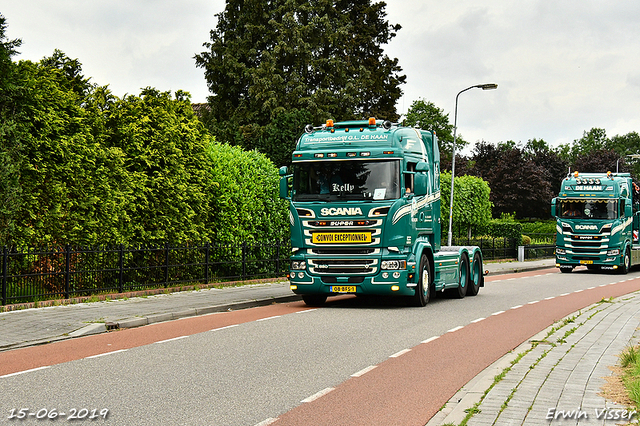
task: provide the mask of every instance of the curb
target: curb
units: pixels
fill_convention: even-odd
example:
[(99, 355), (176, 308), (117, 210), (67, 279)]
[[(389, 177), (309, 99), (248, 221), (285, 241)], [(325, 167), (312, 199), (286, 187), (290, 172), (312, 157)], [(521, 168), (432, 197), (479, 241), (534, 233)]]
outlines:
[(200, 308), (147, 316), (143, 317), (123, 320), (118, 322), (96, 323), (85, 326), (68, 334), (39, 340), (23, 342), (4, 346), (0, 346), (0, 352), (15, 349), (46, 344), (69, 339), (108, 332), (113, 330), (133, 328), (156, 323), (219, 312), (238, 310), (270, 305), (276, 303), (285, 303), (299, 301), (303, 299), (300, 295), (292, 294), (293, 295), (271, 297), (267, 298), (236, 302)]
[(204, 315), (213, 313), (245, 309), (279, 303), (287, 303), (302, 300), (302, 296), (291, 294), (293, 295), (273, 297), (248, 301), (236, 302), (220, 305), (215, 305), (207, 307), (187, 310), (177, 312), (152, 315), (145, 317), (128, 319), (118, 322), (109, 322), (105, 324), (107, 330), (111, 330), (133, 328), (161, 322), (175, 320), (188, 317)]

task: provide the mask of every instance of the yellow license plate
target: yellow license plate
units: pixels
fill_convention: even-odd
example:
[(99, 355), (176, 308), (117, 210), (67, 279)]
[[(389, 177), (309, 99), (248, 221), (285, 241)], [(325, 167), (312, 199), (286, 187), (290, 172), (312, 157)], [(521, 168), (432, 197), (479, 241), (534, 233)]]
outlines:
[(312, 237), (312, 242), (315, 244), (325, 244), (364, 243), (372, 243), (371, 232), (332, 232), (330, 233), (314, 233)]
[(329, 290), (333, 293), (355, 293), (356, 291), (356, 286), (331, 286)]
[(580, 264), (593, 264), (593, 261), (591, 260), (582, 260), (581, 259)]

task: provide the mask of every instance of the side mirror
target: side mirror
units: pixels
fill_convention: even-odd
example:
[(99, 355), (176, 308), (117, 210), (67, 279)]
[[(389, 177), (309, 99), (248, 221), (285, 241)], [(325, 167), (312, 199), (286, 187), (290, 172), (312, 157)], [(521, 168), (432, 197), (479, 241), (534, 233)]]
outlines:
[(427, 182), (428, 176), (424, 173), (416, 173), (414, 176), (414, 192), (415, 196), (423, 196), (427, 194)]
[(279, 176), (281, 176), (282, 177), (287, 175), (288, 171), (288, 170), (287, 166), (281, 166), (279, 170)]
[(280, 178), (279, 185), (279, 194), (280, 198), (287, 199), (289, 199), (288, 182), (288, 176), (284, 176)]
[(551, 201), (551, 216), (553, 217), (557, 217), (556, 210), (556, 203), (557, 199), (555, 198), (554, 197)]
[(632, 217), (633, 215), (633, 209), (631, 204), (627, 203), (626, 205), (625, 203), (625, 216), (628, 217)]

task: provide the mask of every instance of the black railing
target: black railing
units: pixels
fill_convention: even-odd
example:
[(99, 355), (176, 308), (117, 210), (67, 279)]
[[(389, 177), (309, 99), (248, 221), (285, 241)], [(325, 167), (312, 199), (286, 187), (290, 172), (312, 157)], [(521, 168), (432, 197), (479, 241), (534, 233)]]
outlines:
[(30, 248), (24, 250), (4, 247), (2, 253), (0, 280), (2, 305), (31, 301), (84, 296), (108, 292), (127, 292), (151, 288), (174, 287), (185, 283), (194, 284), (277, 277), (285, 276), (288, 270), (289, 241), (269, 243), (220, 246), (209, 244), (176, 247), (171, 245), (155, 246), (80, 248), (69, 246), (42, 249)]

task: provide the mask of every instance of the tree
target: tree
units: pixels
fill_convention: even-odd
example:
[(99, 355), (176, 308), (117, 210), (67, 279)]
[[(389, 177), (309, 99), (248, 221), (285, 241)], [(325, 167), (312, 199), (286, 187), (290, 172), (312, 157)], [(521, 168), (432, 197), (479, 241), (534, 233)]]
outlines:
[(20, 113), (21, 105), (15, 101), (16, 95), (20, 90), (15, 66), (11, 58), (16, 54), (16, 50), (21, 44), (21, 39), (8, 40), (5, 34), (7, 26), (5, 17), (0, 13), (0, 244), (6, 243), (15, 230), (16, 216), (22, 201), (22, 191), (19, 181), (19, 166), (22, 157), (21, 150), (21, 141), (23, 137), (20, 130), (16, 124), (16, 115)]
[[(487, 182), (478, 177), (466, 175), (459, 177), (455, 177), (454, 184), (453, 225), (456, 227), (461, 227), (467, 231), (467, 237), (471, 237), (472, 229), (481, 229), (487, 225), (491, 219), (492, 205), (490, 198), (490, 188)], [(444, 230), (448, 229), (451, 185), (451, 173), (443, 172), (441, 176), (441, 220), (442, 234), (445, 234)]]
[(549, 171), (529, 160), (520, 148), (513, 142), (502, 143), (495, 145), (484, 142), (477, 142), (472, 157), (473, 166), (470, 170), (472, 174), (486, 180), (491, 188), (491, 200), (494, 205), (493, 215), (498, 217), (503, 213), (515, 213), (517, 218), (546, 218), (550, 216), (550, 201), (554, 195)]
[[(300, 0), (275, 0), (269, 3), (259, 0), (228, 0), (225, 10), (219, 14), (217, 27), (210, 32), (210, 41), (204, 44), (207, 50), (195, 56), (196, 66), (203, 68), (211, 95), (208, 100), (211, 112), (208, 125), (218, 140), (243, 146), (250, 149), (254, 148), (257, 140), (244, 138), (245, 133), (268, 136), (257, 128), (278, 126), (277, 118), (293, 111), (309, 115), (314, 123), (324, 122), (328, 118), (341, 120), (373, 116), (396, 120), (395, 102), (403, 95), (399, 87), (405, 80), (397, 61), (384, 55), (381, 45), (388, 43), (401, 26), (391, 25), (385, 20), (385, 2), (371, 4), (371, 0), (315, 0), (311, 2)], [(273, 145), (272, 151), (284, 150), (274, 141), (263, 140), (260, 146)]]
[(561, 183), (568, 172), (568, 163), (559, 156), (557, 152), (552, 149), (544, 140), (533, 139), (528, 141), (524, 148), (524, 153), (526, 158), (537, 166), (547, 171), (552, 192), (557, 195), (560, 190)]
[[(449, 115), (444, 113), (444, 110), (437, 107), (432, 102), (428, 102), (422, 99), (413, 102), (407, 113), (406, 121), (406, 125), (411, 126), (417, 126), (423, 129), (436, 131), (435, 132), (440, 142), (441, 155), (447, 156), (449, 162), (451, 161), (451, 157), (453, 142), (453, 125), (449, 123)], [(456, 138), (456, 152), (459, 152), (469, 144), (457, 135)]]
[(174, 94), (146, 87), (139, 96), (128, 95), (121, 99), (100, 96), (106, 103), (96, 107), (104, 113), (104, 147), (122, 153), (124, 173), (121, 179), (113, 179), (112, 185), (121, 185), (120, 192), (125, 199), (132, 198), (123, 209), (123, 221), (119, 225), (125, 241), (148, 243), (172, 243), (176, 244), (205, 240), (210, 234), (208, 197), (205, 188), (206, 170), (211, 166), (205, 153), (211, 137), (195, 115), (188, 94), (179, 91)]
[(622, 157), (612, 149), (603, 149), (605, 148), (595, 150), (583, 155), (579, 155), (574, 161), (572, 170), (587, 173), (605, 173), (609, 171), (614, 172), (629, 172), (630, 170), (625, 161), (624, 157)]

